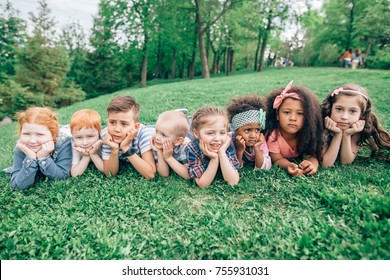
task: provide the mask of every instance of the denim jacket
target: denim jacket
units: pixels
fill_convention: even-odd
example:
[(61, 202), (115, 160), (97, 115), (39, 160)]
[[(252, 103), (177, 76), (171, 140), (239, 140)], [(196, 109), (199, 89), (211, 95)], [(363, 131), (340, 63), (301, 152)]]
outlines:
[(7, 172), (11, 174), (11, 189), (13, 190), (17, 189), (22, 190), (26, 189), (32, 186), (35, 180), (38, 171), (50, 179), (66, 179), (69, 175), (71, 166), (72, 156), (71, 138), (60, 132), (59, 136), (57, 138), (54, 150), (52, 154), (43, 159), (33, 159), (28, 157), (16, 147), (14, 150), (14, 158), (13, 165), (5, 170)]

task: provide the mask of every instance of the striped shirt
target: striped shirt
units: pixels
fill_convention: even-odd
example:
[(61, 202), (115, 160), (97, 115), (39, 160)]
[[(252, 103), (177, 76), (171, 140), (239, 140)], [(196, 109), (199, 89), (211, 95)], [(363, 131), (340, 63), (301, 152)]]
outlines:
[[(152, 126), (146, 126), (142, 124), (141, 123), (138, 133), (131, 143), (129, 148), (134, 148), (137, 155), (141, 157), (142, 154), (150, 150), (151, 150), (150, 140), (153, 135), (156, 129)], [(104, 143), (103, 143), (101, 148), (102, 152), (102, 159), (107, 161), (110, 157), (111, 151), (112, 150), (109, 146)], [(123, 155), (123, 153), (120, 149), (119, 154), (119, 159), (121, 160), (128, 161), (128, 160), (127, 156)], [(104, 137), (107, 131), (107, 127), (102, 130), (101, 135), (101, 139), (104, 139)]]
[[(189, 143), (186, 147), (186, 151), (188, 160), (188, 172), (189, 176), (193, 179), (200, 178), (206, 170), (210, 162), (210, 158), (205, 155), (201, 149), (199, 145), (199, 140), (195, 140)], [(227, 156), (230, 162), (235, 169), (239, 169), (239, 163), (237, 159), (235, 151), (232, 143), (231, 142), (226, 152)]]

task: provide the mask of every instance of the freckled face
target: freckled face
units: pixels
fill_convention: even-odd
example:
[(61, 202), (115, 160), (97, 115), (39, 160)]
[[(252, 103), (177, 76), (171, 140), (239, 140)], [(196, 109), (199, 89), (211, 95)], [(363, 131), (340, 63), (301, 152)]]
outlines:
[(53, 139), (52, 135), (50, 131), (46, 126), (42, 125), (25, 123), (22, 128), (20, 135), (20, 140), (19, 138), (20, 143), (25, 145), (34, 152), (36, 153), (41, 150), (43, 144), (53, 140)]
[(138, 125), (135, 120), (135, 116), (133, 110), (128, 110), (130, 111), (122, 112), (113, 112), (109, 113), (107, 120), (107, 129), (108, 133), (112, 136), (113, 141), (118, 144), (120, 144), (127, 136), (130, 131)]
[(302, 101), (296, 99), (290, 98), (286, 98), (280, 106), (277, 114), (277, 118), (279, 122), (279, 127), (281, 131), (286, 134), (295, 134), (299, 132), (302, 128), (304, 124), (304, 109)]
[(73, 139), (75, 147), (79, 147), (84, 149), (88, 152), (92, 149), (92, 145), (96, 143), (99, 139), (99, 134), (98, 130), (94, 128), (90, 129), (86, 129), (84, 128), (77, 131), (73, 131), (72, 134)]
[(209, 116), (210, 121), (208, 122), (202, 127), (201, 127), (198, 132), (195, 128), (194, 132), (194, 136), (205, 143), (208, 149), (212, 152), (218, 152), (219, 148), (226, 142), (228, 136), (227, 133), (227, 126), (228, 122), (226, 118), (222, 116)]
[(351, 96), (339, 95), (336, 99), (332, 106), (331, 114), (330, 118), (334, 121), (341, 130), (345, 130), (351, 127), (353, 124), (359, 120), (361, 115), (360, 96)]

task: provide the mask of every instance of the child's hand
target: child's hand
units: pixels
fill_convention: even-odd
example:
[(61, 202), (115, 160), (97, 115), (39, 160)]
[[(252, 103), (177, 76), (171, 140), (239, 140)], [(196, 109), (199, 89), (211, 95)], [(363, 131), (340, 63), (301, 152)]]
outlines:
[(209, 151), (206, 144), (201, 140), (200, 141), (200, 147), (204, 154), (208, 157), (212, 159), (214, 158), (214, 159), (218, 158), (218, 153)]
[(172, 142), (168, 139), (164, 139), (162, 145), (163, 143), (163, 157), (165, 160), (171, 157), (172, 157), (173, 153), (173, 147)]
[(303, 171), (306, 175), (312, 175), (316, 173), (318, 168), (310, 161), (308, 160), (303, 160), (299, 165), (299, 166)]
[(30, 158), (35, 159), (37, 158), (37, 156), (35, 152), (34, 152), (25, 145), (20, 143), (18, 143), (17, 142), (16, 147), (27, 156)]
[(299, 169), (298, 165), (294, 163), (290, 163), (287, 168), (288, 173), (293, 176), (296, 177), (304, 175), (303, 170)]
[(156, 138), (154, 135), (151, 139), (151, 143), (150, 143), (152, 150), (154, 150), (156, 152), (160, 152), (163, 151), (157, 148), (155, 142), (156, 144)]
[(226, 151), (230, 145), (231, 144), (231, 140), (230, 137), (226, 137), (226, 140), (225, 141), (219, 149), (218, 152), (218, 154), (222, 154), (227, 152)]
[(84, 156), (89, 156), (90, 155), (89, 152), (86, 151), (86, 149), (79, 147), (75, 147), (75, 150), (79, 152)]
[(119, 144), (115, 143), (113, 140), (111, 135), (107, 132), (105, 135), (104, 140), (103, 138), (103, 143), (104, 143), (110, 147), (112, 149), (119, 149)]
[(54, 146), (54, 141), (51, 140), (43, 144), (41, 150), (37, 153), (37, 157), (38, 159), (45, 158), (53, 151), (54, 151), (55, 145)]
[(263, 134), (261, 133), (259, 138), (257, 142), (255, 143), (254, 148), (259, 148), (264, 142)]
[(243, 137), (239, 135), (237, 135), (236, 138), (236, 142), (237, 148), (236, 146), (237, 152), (238, 153), (242, 153), (244, 152), (246, 148), (245, 141)]
[(138, 133), (138, 129), (134, 128), (127, 133), (127, 134), (126, 138), (121, 142), (119, 147), (123, 150), (126, 150), (131, 147), (130, 146), (131, 143)]
[(365, 125), (365, 121), (364, 120), (360, 120), (352, 124), (351, 128), (346, 129), (344, 132), (344, 133), (348, 135), (352, 135), (363, 130)]
[(102, 140), (99, 140), (95, 142), (92, 146), (92, 147), (89, 152), (89, 155), (97, 154), (98, 151), (102, 144)]
[(338, 134), (336, 133), (341, 133), (342, 131), (338, 126), (337, 128), (337, 123), (333, 121), (330, 117), (326, 116), (328, 117), (325, 117), (325, 126), (329, 131), (333, 131), (331, 132)]

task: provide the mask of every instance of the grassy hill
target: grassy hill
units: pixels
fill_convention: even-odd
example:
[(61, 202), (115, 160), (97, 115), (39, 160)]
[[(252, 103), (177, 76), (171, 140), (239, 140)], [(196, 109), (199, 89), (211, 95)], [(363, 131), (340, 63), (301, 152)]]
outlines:
[[(200, 189), (192, 181), (185, 181), (175, 175), (165, 179), (158, 176), (152, 180), (144, 179), (130, 167), (122, 168), (118, 176), (108, 178), (90, 167), (83, 176), (63, 181), (40, 180), (30, 190), (23, 192), (9, 190), (9, 174), (0, 173), (0, 216), (0, 259), (390, 259), (390, 227), (390, 175), (388, 163), (359, 156), (353, 164), (322, 169), (312, 177), (292, 178), (283, 170), (275, 166), (269, 171), (254, 171), (250, 168), (240, 169), (240, 183), (236, 186), (228, 186), (221, 180), (216, 180), (208, 189)], [(105, 121), (107, 104), (115, 96), (128, 94), (134, 96), (141, 105), (140, 121), (147, 124), (155, 122), (159, 113), (165, 110), (186, 107), (191, 113), (207, 103), (225, 107), (230, 98), (251, 93), (264, 95), (294, 79), (294, 84), (306, 86), (316, 93), (320, 103), (333, 88), (347, 82), (357, 83), (367, 88), (374, 104), (374, 109), (385, 128), (390, 129), (390, 114), (388, 110), (390, 103), (390, 72), (375, 70), (350, 70), (331, 68), (284, 68), (280, 69), (270, 69), (260, 73), (242, 73), (227, 77), (217, 77), (207, 80), (197, 80), (150, 85), (146, 88), (137, 88), (124, 90), (75, 104), (57, 111), (62, 123), (68, 123), (72, 114), (79, 109), (87, 108), (97, 110)], [(12, 151), (17, 139), (16, 123), (0, 127), (0, 170), (12, 164)]]

